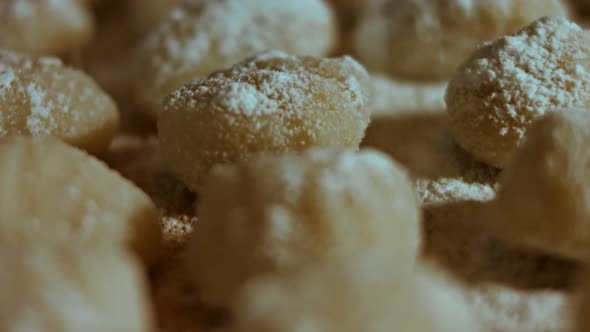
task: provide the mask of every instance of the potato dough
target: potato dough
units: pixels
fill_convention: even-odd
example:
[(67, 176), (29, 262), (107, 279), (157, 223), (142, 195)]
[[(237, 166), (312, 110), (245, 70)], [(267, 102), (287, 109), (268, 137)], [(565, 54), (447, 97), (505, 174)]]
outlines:
[(250, 162), (237, 165), (225, 165), (214, 168), (205, 185), (199, 209), (199, 218), (189, 245), (188, 265), (204, 302), (222, 306), (230, 304), (236, 293), (247, 282), (255, 277), (272, 274), (291, 273), (312, 263), (326, 261), (362, 252), (382, 252), (401, 266), (413, 264), (419, 243), (419, 212), (412, 188), (404, 171), (385, 155), (372, 151), (362, 151), (311, 149), (301, 155), (291, 154), (277, 156), (262, 155)]
[(135, 95), (138, 103), (143, 111), (155, 118), (160, 110), (160, 105), (165, 96), (192, 80), (205, 77), (217, 70), (222, 69), (257, 53), (271, 49), (278, 49), (292, 54), (318, 56), (323, 56), (332, 50), (336, 41), (337, 25), (332, 10), (321, 0), (304, 0), (288, 1), (266, 0), (188, 0), (172, 10), (168, 18), (148, 36), (138, 55), (137, 83)]
[(129, 182), (94, 158), (53, 138), (43, 138), (12, 137), (0, 139), (0, 222), (0, 243), (9, 242), (27, 243), (40, 241), (65, 243), (106, 242), (117, 243), (124, 240), (149, 264), (154, 261), (159, 252), (161, 237), (158, 212), (153, 204), (145, 194)]
[(548, 114), (532, 126), (525, 141), (501, 176), (501, 183), (495, 208), (498, 216), (491, 221), (492, 226), (502, 235), (513, 242), (556, 253), (575, 259), (586, 260), (590, 257), (590, 225), (587, 220), (590, 213), (590, 170), (588, 166), (590, 162), (590, 111), (585, 109), (567, 109)]
[(82, 0), (1, 0), (0, 5), (0, 48), (12, 49), (17, 51), (39, 55), (61, 55), (81, 47), (91, 39), (94, 31), (93, 17), (87, 2)]
[(446, 94), (447, 110), (450, 116), (453, 133), (459, 144), (478, 159), (498, 167), (503, 167), (509, 160), (533, 121), (552, 109), (573, 107), (590, 106), (590, 34), (565, 18), (555, 17), (548, 17), (537, 21), (517, 34), (499, 39), (480, 48), (461, 67), (450, 82)]
[(281, 153), (293, 150), (297, 151), (316, 146), (346, 147), (357, 148), (363, 136), (369, 121), (367, 106), (367, 86), (368, 76), (363, 67), (349, 57), (330, 59), (291, 56), (281, 52), (275, 51), (261, 54), (195, 83), (187, 85), (167, 97), (158, 119), (158, 128), (163, 156), (170, 169), (193, 190), (198, 190), (203, 177), (213, 165), (249, 159), (252, 154), (259, 152)]
[(59, 59), (51, 57), (34, 58), (29, 56), (0, 50), (0, 137), (18, 135), (45, 136), (55, 136), (68, 143), (94, 154), (104, 153), (118, 128), (119, 119), (116, 105), (110, 97), (90, 78), (80, 71), (64, 66)]
[(518, 31), (536, 19), (549, 15), (566, 15), (564, 3), (558, 0), (386, 0), (375, 1), (378, 5), (372, 6), (360, 21), (355, 37), (355, 50), (360, 60), (372, 70), (387, 73), (393, 76), (412, 80), (441, 81), (449, 79), (458, 66), (482, 43)]
[(237, 306), (238, 317), (236, 332), (280, 332), (303, 331), (328, 332), (356, 332), (361, 331), (384, 332), (398, 331), (411, 332), (450, 332), (465, 331), (474, 332), (481, 331), (474, 316), (463, 297), (461, 289), (433, 270), (421, 268), (412, 273), (401, 271), (394, 262), (372, 257), (353, 257), (341, 262), (334, 262), (304, 270), (299, 273), (256, 280), (250, 285), (241, 297)]
[(142, 275), (142, 270), (132, 258), (120, 252), (110, 249), (84, 248), (80, 250), (73, 250), (68, 246), (48, 247), (35, 244), (25, 247), (16, 246), (12, 247), (3, 243), (0, 247), (0, 283), (2, 290), (2, 300), (0, 300), (0, 330), (4, 332), (34, 331), (39, 332), (93, 332), (112, 331), (141, 332), (150, 331), (154, 324), (149, 306), (146, 285)]

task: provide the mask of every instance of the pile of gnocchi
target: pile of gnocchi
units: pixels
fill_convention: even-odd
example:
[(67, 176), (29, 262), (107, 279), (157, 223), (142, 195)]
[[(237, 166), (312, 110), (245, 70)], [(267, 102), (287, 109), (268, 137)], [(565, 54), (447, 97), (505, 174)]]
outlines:
[(4, 0), (0, 2), (0, 260), (0, 331), (13, 332), (297, 332), (583, 332), (589, 330), (590, 276), (590, 118), (590, 16), (590, 9), (584, 0)]

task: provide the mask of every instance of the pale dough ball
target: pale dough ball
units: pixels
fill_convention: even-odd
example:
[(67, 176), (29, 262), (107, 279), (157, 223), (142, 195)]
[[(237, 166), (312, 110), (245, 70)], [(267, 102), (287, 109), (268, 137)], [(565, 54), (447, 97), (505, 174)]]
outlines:
[(517, 34), (501, 38), (480, 48), (458, 70), (450, 82), (446, 94), (447, 110), (450, 116), (454, 135), (460, 145), (480, 160), (502, 168), (509, 160), (533, 121), (552, 109), (566, 107), (590, 106), (590, 34), (565, 18), (555, 17), (548, 17), (537, 21)]
[(222, 69), (257, 53), (271, 49), (278, 49), (289, 53), (301, 55), (322, 56), (331, 51), (336, 40), (337, 29), (334, 17), (329, 7), (320, 0), (277, 1), (273, 0), (188, 0), (173, 9), (169, 16), (147, 38), (138, 55), (137, 82), (135, 94), (138, 103), (142, 110), (155, 117), (160, 110), (160, 105), (165, 96), (191, 80), (205, 77), (214, 71)]
[(161, 241), (161, 232), (156, 208), (145, 194), (117, 173), (108, 169), (103, 163), (88, 155), (53, 138), (44, 139), (21, 137), (0, 139), (0, 223), (0, 242), (12, 241), (28, 243), (37, 241), (67, 243), (104, 242), (115, 243), (124, 240), (140, 255), (147, 264), (153, 262), (158, 255)]
[(103, 249), (85, 248), (79, 250), (66, 246), (50, 247), (33, 245), (25, 247), (17, 246), (13, 247), (2, 244), (0, 252), (0, 287), (3, 296), (0, 302), (0, 329), (4, 332), (21, 332), (25, 331), (48, 332), (75, 332), (86, 331), (91, 332), (114, 331), (139, 332), (150, 331), (154, 324), (150, 307), (148, 303), (147, 287), (140, 266), (130, 257), (112, 249)]
[(523, 144), (502, 175), (496, 206), (498, 216), (491, 223), (501, 235), (514, 242), (581, 260), (590, 258), (590, 225), (587, 220), (590, 213), (590, 170), (588, 166), (590, 162), (590, 111), (583, 109), (566, 109), (548, 114), (531, 127)]
[(314, 146), (349, 147), (357, 149), (369, 121), (367, 106), (367, 74), (363, 67), (349, 57), (331, 59), (293, 56), (277, 51), (261, 54), (195, 83), (184, 86), (167, 97), (158, 119), (158, 128), (163, 156), (170, 169), (193, 190), (198, 190), (202, 178), (213, 165), (249, 159), (252, 154), (264, 151), (277, 154), (293, 150), (299, 151)]
[(381, 252), (401, 266), (413, 264), (419, 242), (419, 213), (411, 185), (403, 169), (382, 154), (370, 150), (366, 151), (311, 149), (301, 154), (288, 154), (281, 156), (262, 155), (252, 161), (235, 165), (225, 165), (214, 168), (205, 184), (199, 208), (199, 220), (196, 224), (188, 253), (189, 265), (204, 302), (216, 305), (227, 305), (246, 282), (258, 276), (287, 273), (291, 273), (316, 262), (328, 261), (360, 252)]
[(42, 136), (54, 136), (70, 144), (94, 154), (100, 154), (107, 149), (111, 139), (117, 130), (119, 121), (117, 107), (111, 98), (90, 78), (80, 71), (64, 66), (59, 59), (51, 57), (35, 58), (7, 51), (0, 50), (0, 137), (19, 135)]
[(389, 0), (372, 7), (361, 19), (354, 37), (355, 55), (372, 70), (387, 73), (393, 76), (414, 80), (438, 81), (449, 79), (459, 65), (482, 43), (519, 30), (538, 18), (549, 15), (565, 15), (566, 11), (560, 0)]
[(307, 269), (295, 274), (259, 279), (250, 284), (237, 303), (237, 332), (283, 332), (300, 331), (331, 332), (335, 331), (348, 332), (366, 331), (381, 332), (401, 331), (422, 332), (450, 332), (465, 331), (476, 332), (480, 330), (474, 315), (467, 305), (460, 288), (433, 270), (422, 268), (412, 272), (403, 271), (393, 262), (372, 257), (350, 257), (342, 262), (333, 262)]
[(0, 47), (38, 55), (63, 55), (69, 51), (74, 50), (82, 46), (90, 40), (94, 31), (94, 25), (92, 13), (87, 2), (82, 0), (1, 0), (0, 5)]

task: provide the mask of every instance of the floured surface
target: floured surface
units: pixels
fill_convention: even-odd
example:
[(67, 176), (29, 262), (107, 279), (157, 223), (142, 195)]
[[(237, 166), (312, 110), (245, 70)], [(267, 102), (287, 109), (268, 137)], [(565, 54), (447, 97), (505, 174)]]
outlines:
[(454, 134), (460, 144), (477, 158), (485, 162), (501, 167), (507, 163), (532, 122), (547, 112), (555, 108), (581, 107), (590, 105), (590, 34), (565, 18), (551, 17), (536, 22), (517, 34), (505, 37), (484, 46), (474, 53), (459, 69), (449, 84), (446, 100)]
[(363, 67), (350, 57), (330, 58), (297, 57), (278, 51), (270, 51), (248, 59), (214, 75), (183, 87), (168, 96), (157, 120), (163, 156), (170, 170), (190, 188), (197, 191), (204, 175), (215, 164), (234, 162), (249, 159), (254, 153), (267, 152), (276, 154), (297, 151), (316, 146), (357, 148), (369, 122), (367, 87), (368, 76)]
[(160, 212), (160, 223), (163, 233), (165, 250), (173, 252), (178, 248), (183, 246), (188, 236), (193, 231), (193, 226), (197, 219), (195, 212), (196, 196), (180, 183), (166, 170), (161, 159), (157, 137), (141, 137), (129, 135), (120, 135), (114, 139), (106, 156), (107, 163), (127, 179), (131, 181), (149, 195)]
[(155, 117), (158, 111), (157, 106), (166, 95), (192, 80), (205, 77), (214, 71), (222, 69), (257, 53), (271, 49), (279, 49), (292, 54), (324, 56), (333, 48), (336, 41), (336, 21), (326, 4), (319, 0), (305, 0), (278, 2), (274, 0), (230, 0), (214, 1), (190, 0), (172, 10), (168, 17), (147, 39), (140, 52), (138, 74), (138, 80), (146, 83), (136, 88), (138, 100), (148, 113)]
[(520, 291), (503, 286), (495, 285), (488, 285), (478, 288), (467, 289), (467, 300), (477, 314), (485, 331), (496, 332), (564, 332), (571, 331), (573, 327), (571, 316), (575, 306), (576, 297), (568, 292), (548, 291)]
[(483, 1), (477, 0), (450, 0), (442, 1), (420, 0), (383, 0), (373, 2), (373, 6), (362, 16), (354, 35), (355, 52), (359, 57), (371, 70), (390, 74), (391, 76), (410, 80), (433, 82), (448, 80), (453, 74), (455, 70), (480, 44), (517, 31), (539, 18), (549, 15), (566, 15), (566, 9), (561, 0), (514, 1), (510, 0)]
[(69, 143), (92, 153), (103, 153), (118, 128), (118, 115), (116, 106), (110, 97), (100, 89), (94, 81), (81, 72), (63, 65), (59, 59), (50, 57), (33, 58), (28, 56), (7, 51), (0, 51), (0, 136), (22, 135), (41, 136), (55, 136)]

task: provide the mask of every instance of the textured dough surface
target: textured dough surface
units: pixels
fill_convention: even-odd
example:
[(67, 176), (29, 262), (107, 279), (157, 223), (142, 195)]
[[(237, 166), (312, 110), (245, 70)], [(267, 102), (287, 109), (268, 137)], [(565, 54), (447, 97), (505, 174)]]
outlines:
[(587, 220), (590, 213), (590, 152), (588, 148), (590, 141), (590, 111), (586, 109), (564, 109), (547, 115), (532, 126), (521, 148), (517, 151), (513, 160), (506, 168), (501, 177), (501, 184), (496, 205), (497, 218), (491, 220), (491, 224), (504, 236), (515, 243), (527, 245), (550, 252), (555, 252), (576, 259), (586, 260), (589, 256), (590, 248), (590, 225)]
[(431, 332), (480, 331), (475, 316), (468, 307), (462, 293), (461, 289), (430, 269), (420, 268), (413, 272), (403, 271), (393, 262), (373, 257), (350, 257), (345, 261), (332, 262), (291, 275), (260, 279), (253, 282), (242, 296), (237, 306), (238, 320), (236, 331), (244, 332), (273, 331), (281, 332), (292, 331), (344, 332), (369, 331), (379, 332), (398, 331)]
[(272, 51), (260, 54), (226, 70), (215, 73), (208, 78), (183, 87), (167, 97), (163, 109), (158, 118), (158, 127), (163, 157), (174, 174), (193, 190), (198, 190), (203, 177), (213, 165), (249, 159), (256, 152), (282, 153), (290, 151), (297, 151), (316, 146), (357, 148), (363, 136), (369, 121), (367, 106), (367, 84), (368, 76), (364, 68), (350, 57), (331, 58), (296, 57), (277, 51)]
[(0, 5), (0, 48), (10, 49), (38, 55), (62, 55), (67, 52), (82, 46), (90, 40), (94, 31), (94, 25), (92, 13), (86, 1), (80, 0), (1, 0)]
[(139, 254), (146, 263), (152, 263), (158, 255), (161, 239), (161, 233), (158, 221), (158, 213), (153, 204), (145, 194), (118, 174), (110, 170), (101, 162), (88, 155), (53, 138), (44, 139), (21, 137), (13, 137), (0, 140), (0, 190), (0, 242), (36, 243), (51, 242), (67, 243), (104, 242), (117, 243), (124, 240)]
[(276, 157), (263, 155), (250, 162), (216, 167), (210, 174), (204, 188), (199, 208), (199, 220), (195, 225), (188, 255), (189, 265), (203, 300), (216, 305), (227, 305), (242, 285), (257, 276), (286, 273), (292, 273), (313, 263), (327, 261), (366, 251), (384, 252), (399, 263), (413, 264), (419, 240), (419, 213), (411, 185), (403, 169), (384, 155), (370, 150), (362, 151), (311, 149), (301, 155), (291, 154)]
[(74, 250), (67, 246), (48, 247), (35, 245), (22, 247), (3, 244), (0, 251), (2, 296), (0, 303), (0, 330), (7, 332), (35, 331), (40, 332), (77, 332), (81, 331), (96, 332), (110, 331), (143, 332), (148, 331), (153, 325), (146, 287), (140, 266), (130, 257), (113, 249), (85, 247), (80, 250)]
[(0, 137), (19, 135), (42, 136), (55, 136), (68, 143), (94, 154), (99, 154), (105, 151), (118, 128), (119, 120), (117, 108), (112, 99), (89, 77), (80, 71), (64, 66), (59, 59), (51, 57), (36, 58), (21, 54), (0, 50)]
[(143, 83), (138, 85), (135, 93), (137, 101), (142, 110), (156, 117), (165, 96), (190, 81), (208, 76), (212, 72), (225, 68), (255, 54), (272, 49), (278, 49), (289, 53), (301, 55), (322, 56), (330, 52), (336, 41), (336, 23), (330, 8), (320, 0), (277, 1), (273, 0), (220, 0), (216, 1), (188, 0), (172, 10), (166, 19), (147, 38), (138, 55), (137, 81)]
[(590, 106), (590, 33), (564, 18), (556, 17), (549, 17), (538, 20), (514, 35), (501, 38), (478, 49), (458, 70), (449, 83), (446, 96), (447, 110), (450, 116), (454, 135), (459, 144), (478, 159), (498, 167), (503, 167), (509, 160), (533, 121), (553, 109), (561, 108)]
[(367, 64), (372, 71), (384, 72), (396, 77), (412, 80), (440, 81), (449, 79), (455, 70), (481, 43), (518, 31), (536, 19), (549, 15), (566, 15), (565, 5), (559, 0), (388, 0), (374, 2), (378, 5), (371, 6), (358, 25), (355, 37), (355, 51), (361, 61)]

